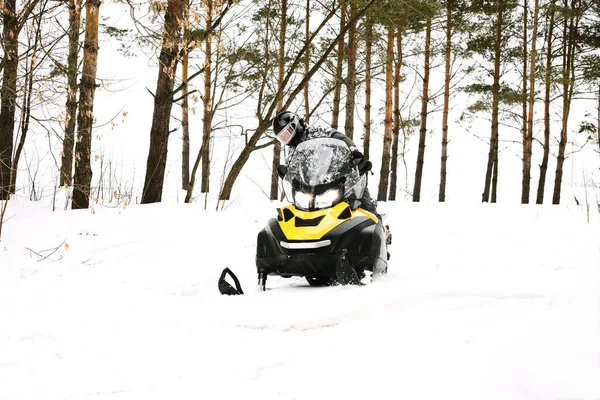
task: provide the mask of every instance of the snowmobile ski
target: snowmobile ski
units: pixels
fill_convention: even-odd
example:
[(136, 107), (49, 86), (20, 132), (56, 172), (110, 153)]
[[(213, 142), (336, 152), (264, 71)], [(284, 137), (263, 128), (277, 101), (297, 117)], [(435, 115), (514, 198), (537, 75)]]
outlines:
[[(224, 268), (218, 282), (218, 286), (219, 290), (222, 295), (239, 295), (243, 293), (239, 280), (235, 274), (228, 268)], [(226, 275), (230, 275), (235, 284), (235, 288), (228, 282), (226, 280)]]

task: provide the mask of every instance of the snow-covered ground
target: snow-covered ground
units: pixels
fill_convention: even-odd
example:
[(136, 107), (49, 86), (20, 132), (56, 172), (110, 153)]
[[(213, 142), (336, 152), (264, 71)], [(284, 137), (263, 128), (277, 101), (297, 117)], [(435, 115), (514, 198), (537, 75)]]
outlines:
[[(0, 400), (38, 399), (161, 399), (487, 399), (600, 399), (600, 224), (586, 222), (586, 216), (579, 208), (478, 204), (417, 204), (402, 202), (380, 204), (380, 210), (387, 213), (394, 239), (388, 276), (365, 287), (310, 287), (301, 279), (268, 278), (266, 294), (256, 292), (254, 259), (256, 235), (275, 210), (269, 202), (231, 206), (223, 212), (205, 211), (200, 205), (162, 204), (76, 211), (51, 211), (45, 203), (10, 202), (0, 248)], [(229, 297), (218, 294), (217, 279), (223, 267), (230, 267), (241, 279), (246, 295)]]

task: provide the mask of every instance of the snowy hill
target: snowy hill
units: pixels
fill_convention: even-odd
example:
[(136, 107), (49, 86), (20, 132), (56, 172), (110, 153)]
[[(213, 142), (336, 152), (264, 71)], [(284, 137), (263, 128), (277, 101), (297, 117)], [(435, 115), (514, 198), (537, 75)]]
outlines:
[[(394, 237), (388, 277), (364, 287), (310, 287), (303, 279), (268, 278), (266, 294), (256, 292), (254, 259), (256, 234), (274, 213), (274, 205), (264, 202), (256, 206), (235, 206), (220, 212), (203, 210), (199, 205), (162, 204), (88, 210), (51, 212), (45, 204), (11, 201), (0, 247), (0, 400), (37, 399), (357, 399), (600, 399), (600, 225), (586, 222), (586, 215), (579, 209), (555, 206), (470, 205), (394, 203), (381, 204), (380, 210), (388, 214)], [(223, 267), (230, 267), (239, 277), (247, 295), (230, 297), (220, 295), (215, 284)]]

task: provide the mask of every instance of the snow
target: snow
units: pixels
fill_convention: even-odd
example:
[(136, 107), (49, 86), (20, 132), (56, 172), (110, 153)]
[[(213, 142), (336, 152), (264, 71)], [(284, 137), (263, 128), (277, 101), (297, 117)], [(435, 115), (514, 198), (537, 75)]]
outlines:
[[(311, 287), (301, 278), (268, 278), (266, 294), (257, 292), (254, 260), (256, 236), (277, 207), (266, 200), (233, 204), (223, 211), (204, 210), (200, 204), (133, 205), (110, 208), (96, 205), (93, 210), (52, 212), (48, 203), (16, 200), (9, 203), (0, 250), (0, 400), (55, 399), (323, 399), (405, 398), (410, 399), (600, 399), (600, 223), (588, 222), (584, 211), (573, 206), (554, 206), (387, 202), (379, 205), (394, 233), (388, 276), (363, 287)], [(239, 275), (245, 296), (220, 296), (216, 281), (225, 266)]]

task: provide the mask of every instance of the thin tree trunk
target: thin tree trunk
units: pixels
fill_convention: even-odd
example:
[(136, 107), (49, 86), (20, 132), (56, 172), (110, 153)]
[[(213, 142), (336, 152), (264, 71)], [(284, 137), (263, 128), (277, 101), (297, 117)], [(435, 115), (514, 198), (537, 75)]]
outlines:
[[(565, 28), (563, 36), (564, 43), (563, 48), (563, 69), (562, 73), (563, 83), (563, 105), (561, 129), (555, 176), (553, 195), (553, 204), (560, 204), (562, 178), (566, 147), (568, 140), (568, 121), (574, 84), (574, 60), (576, 48), (575, 44), (577, 27), (576, 29), (574, 10), (572, 8), (568, 22), (568, 29), (565, 22)], [(565, 0), (565, 8), (568, 8), (567, 1)]]
[(72, 182), (73, 168), (74, 133), (75, 133), (77, 112), (77, 89), (79, 37), (79, 33), (81, 17), (81, 0), (69, 0), (68, 8), (69, 10), (69, 31), (68, 31), (69, 45), (67, 79), (67, 95), (65, 125), (65, 132), (63, 140), (63, 149), (61, 159), (61, 163), (60, 186), (71, 186)]
[(180, 39), (180, 24), (183, 12), (181, 0), (169, 0), (167, 6), (164, 25), (164, 38), (159, 60), (159, 70), (157, 80), (157, 87), (154, 99), (154, 107), (152, 123), (150, 134), (150, 145), (144, 186), (141, 203), (152, 203), (161, 201), (166, 165), (168, 145), (169, 127), (173, 98), (173, 89), (177, 65)]
[(4, 54), (3, 61), (5, 62), (4, 67), (2, 83), (0, 90), (0, 200), (8, 200), (10, 196), (10, 183), (16, 179), (16, 172), (12, 168), (13, 147), (16, 103), (17, 95), (18, 43), (18, 17), (16, 14), (16, 0), (5, 0), (3, 11), (3, 26), (2, 37)]
[[(332, 118), (332, 129), (338, 129), (341, 97), (342, 78), (343, 68), (344, 48), (345, 46), (343, 37), (338, 42), (337, 58), (335, 74), (334, 91)], [(339, 0), (340, 8), (340, 33), (346, 29), (346, 0)]]
[[(494, 72), (492, 92), (492, 118), (490, 144), (484, 189), (482, 196), (482, 202), (490, 202), (490, 188), (492, 185), (492, 175), (497, 176), (498, 143), (499, 135), (498, 129), (499, 119), (500, 65), (503, 19), (503, 12), (504, 2), (499, 0), (498, 7), (498, 14), (495, 39)], [(492, 202), (495, 202), (495, 196), (492, 196)], [(493, 173), (494, 168), (497, 170)], [(497, 177), (494, 181), (497, 182)]]
[[(203, 106), (204, 110), (203, 121), (203, 133), (202, 148), (203, 152), (202, 159), (202, 170), (201, 193), (208, 193), (210, 188), (210, 145), (212, 129), (212, 119), (213, 119), (211, 90), (212, 84), (212, 33), (210, 32), (206, 35), (205, 42), (204, 86)], [(206, 8), (206, 24), (207, 30), (212, 26), (213, 8), (214, 4), (213, 0), (208, 0), (205, 2)]]
[(182, 69), (181, 73), (182, 85), (182, 189), (187, 190), (190, 180), (190, 148), (189, 125), (189, 113), (188, 90), (188, 77), (189, 57), (188, 48), (189, 26), (189, 4), (188, 0), (183, 0), (184, 12), (183, 23), (182, 60)]
[(377, 200), (386, 202), (387, 198), (388, 185), (390, 166), (390, 156), (392, 137), (392, 122), (393, 106), (392, 102), (393, 86), (393, 72), (394, 50), (394, 41), (395, 35), (394, 28), (388, 27), (386, 61), (385, 109), (384, 134), (381, 166)]
[(597, 123), (597, 138), (599, 149), (600, 151), (600, 85), (598, 88), (598, 104)]
[(543, 156), (542, 162), (540, 166), (540, 173), (537, 192), (536, 204), (543, 204), (545, 188), (546, 176), (548, 167), (550, 143), (550, 118), (551, 88), (552, 68), (553, 55), (552, 57), (553, 34), (555, 22), (555, 17), (554, 0), (553, 0), (549, 7), (550, 19), (547, 36), (547, 49), (546, 60), (545, 83), (544, 112), (544, 133)]
[(399, 132), (400, 130), (400, 83), (402, 63), (402, 29), (398, 27), (396, 35), (396, 42), (397, 54), (394, 71), (394, 97), (393, 104), (394, 102), (392, 146), (391, 163), (390, 188), (389, 195), (389, 200), (396, 200), (398, 169)]
[[(17, 171), (21, 154), (24, 147), (29, 127), (31, 112), (31, 99), (33, 92), (33, 78), (36, 67), (35, 62), (37, 60), (38, 46), (41, 35), (41, 22), (45, 9), (45, 3), (43, 8), (37, 16), (35, 36), (33, 46), (31, 43), (31, 38), (28, 38), (28, 48), (33, 50), (29, 60), (31, 61), (25, 63), (25, 72), (24, 93), (22, 101), (19, 142), (16, 149), (13, 160), (13, 171)], [(11, 176), (10, 193), (16, 193), (16, 175), (14, 172)]]
[[(277, 95), (277, 110), (282, 112), (283, 102), (283, 83), (285, 68), (285, 46), (287, 23), (286, 24), (287, 8), (287, 0), (281, 0), (281, 13), (279, 43), (278, 62)], [(273, 159), (272, 164), (271, 177), (270, 200), (277, 200), (278, 196), (278, 175), (277, 170), (280, 164), (281, 144), (278, 140), (274, 140), (274, 146)]]
[[(346, 94), (345, 117), (344, 131), (346, 136), (353, 140), (354, 126), (354, 116), (356, 92), (356, 73), (357, 51), (357, 36), (356, 21), (350, 25), (348, 33), (347, 61), (348, 69), (347, 76), (345, 81), (346, 85)], [(350, 19), (353, 19), (357, 11), (357, 7), (355, 3), (351, 2), (349, 7), (350, 11)]]
[(539, 4), (539, 0), (534, 0), (534, 16), (532, 36), (529, 82), (529, 96), (526, 143), (524, 157), (523, 191), (522, 200), (523, 204), (529, 204), (531, 173), (532, 146), (533, 138), (533, 125), (535, 98), (535, 81), (536, 59), (537, 55), (536, 42), (538, 26)]
[[(522, 109), (522, 125), (521, 129), (522, 137), (522, 188), (521, 203), (525, 204), (527, 203), (528, 195), (525, 190), (527, 175), (527, 120), (528, 112), (527, 108), (528, 104), (527, 91), (527, 80), (528, 76), (527, 69), (528, 47), (527, 39), (528, 25), (528, 0), (523, 0), (523, 47), (522, 60), (523, 64), (522, 77), (522, 91), (521, 95)], [(533, 41), (535, 41), (535, 37), (533, 37)]]
[(363, 153), (366, 159), (369, 159), (370, 155), (371, 118), (371, 63), (373, 39), (373, 24), (367, 21), (365, 29), (366, 30), (365, 37), (365, 97), (364, 116), (365, 123), (364, 128), (363, 149)]
[(430, 58), (431, 26), (431, 19), (428, 17), (426, 28), (424, 64), (421, 111), (420, 120), (420, 128), (419, 143), (413, 195), (413, 202), (419, 202), (421, 193), (422, 176), (424, 164), (424, 158), (426, 142), (428, 108), (429, 94)]
[(80, 101), (77, 125), (78, 129), (75, 151), (75, 169), (73, 186), (72, 209), (88, 208), (90, 199), (92, 174), (91, 163), (91, 145), (92, 129), (94, 121), (93, 112), (97, 68), (98, 44), (99, 8), (101, 4), (101, 0), (87, 0), (86, 5), (86, 19), (84, 46), (84, 53), (79, 101)]
[[(306, 0), (305, 21), (305, 46), (307, 46), (307, 49), (304, 61), (305, 65), (304, 73), (308, 74), (309, 70), (310, 52), (310, 44), (309, 40), (310, 30), (310, 0)], [(309, 81), (307, 81), (304, 90), (304, 97), (305, 119), (308, 124), (310, 117), (309, 94)]]
[(445, 202), (446, 191), (447, 165), (448, 128), (449, 106), (449, 102), (451, 75), (451, 49), (452, 27), (452, 11), (450, 1), (446, 1), (446, 38), (445, 53), (444, 57), (445, 61), (445, 74), (444, 85), (443, 106), (442, 123), (441, 162), (440, 177), (439, 196), (438, 198), (439, 202)]

